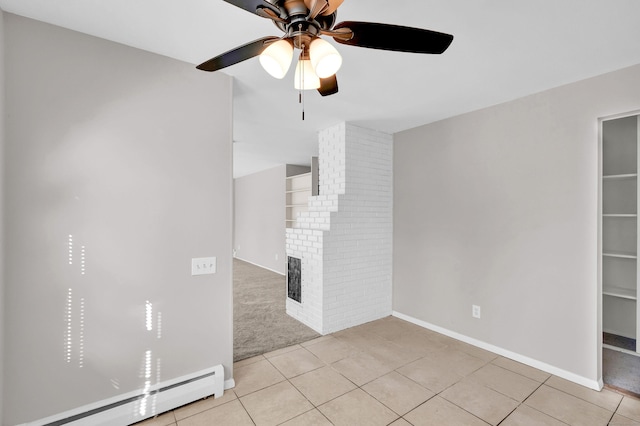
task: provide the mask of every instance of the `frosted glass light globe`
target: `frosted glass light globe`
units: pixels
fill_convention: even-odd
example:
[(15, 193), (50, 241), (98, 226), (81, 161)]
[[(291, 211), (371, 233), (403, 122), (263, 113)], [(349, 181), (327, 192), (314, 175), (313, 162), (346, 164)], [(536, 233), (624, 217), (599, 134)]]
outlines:
[(282, 39), (269, 45), (260, 55), (259, 59), (262, 66), (269, 74), (276, 78), (281, 79), (286, 75), (292, 61), (293, 53), (293, 47), (290, 41)]
[(334, 46), (320, 38), (316, 38), (311, 43), (309, 49), (309, 54), (312, 66), (319, 78), (326, 78), (335, 74), (341, 66), (342, 62), (341, 56)]
[(296, 67), (295, 75), (294, 80), (294, 85), (295, 89), (300, 90), (311, 90), (320, 88), (320, 80), (314, 71), (310, 61), (306, 59), (299, 59), (298, 63)]

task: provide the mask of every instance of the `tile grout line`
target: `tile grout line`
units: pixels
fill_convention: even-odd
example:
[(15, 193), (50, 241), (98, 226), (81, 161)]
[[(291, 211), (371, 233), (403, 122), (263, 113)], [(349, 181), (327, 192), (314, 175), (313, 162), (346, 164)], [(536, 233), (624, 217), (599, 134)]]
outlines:
[[(616, 414), (620, 404), (621, 404), (623, 399), (624, 399), (624, 395), (620, 394), (622, 397), (618, 403), (615, 410), (612, 411), (602, 406), (587, 400), (581, 397), (568, 392), (553, 386), (546, 382), (555, 376), (551, 375), (543, 384), (548, 387), (569, 396), (580, 400), (584, 402), (604, 410)], [(590, 388), (585, 388), (588, 389)]]
[[(255, 426), (257, 425), (256, 422), (246, 408), (242, 401), (240, 397), (237, 397), (238, 401), (249, 418), (254, 425)], [(281, 383), (280, 381), (279, 383)]]
[[(396, 413), (376, 398), (371, 395), (367, 392), (361, 387), (371, 382), (368, 382), (360, 386), (347, 377), (337, 370), (331, 365), (334, 363), (328, 363), (317, 356), (306, 347), (302, 347), (310, 354), (315, 357), (325, 365), (293, 377), (292, 378), (298, 377), (311, 372), (316, 371), (322, 368), (327, 367), (336, 373), (355, 386), (356, 388), (345, 392), (330, 399), (317, 406), (311, 401), (292, 383), (290, 379), (287, 379), (290, 383), (310, 404), (332, 424), (333, 424), (319, 408), (319, 407), (339, 398), (357, 389), (361, 390), (372, 397), (379, 403), (393, 412), (399, 416), (395, 421), (402, 417)], [(338, 362), (349, 357), (345, 357), (340, 360), (335, 361)], [(363, 350), (358, 352), (364, 352)], [(276, 369), (278, 368), (274, 366)]]
[[(348, 391), (327, 401), (319, 405), (318, 406), (308, 399), (304, 393), (290, 380), (292, 379), (328, 366), (334, 371), (344, 377), (341, 373), (332, 368), (330, 364), (327, 363), (305, 347), (300, 344), (298, 345), (325, 365), (313, 369), (289, 378), (284, 376), (283, 372), (278, 369), (279, 368), (270, 361), (272, 359), (293, 351), (288, 351), (273, 357), (265, 358), (285, 379), (304, 399), (310, 403), (313, 408), (292, 418), (278, 424), (283, 424), (314, 410), (317, 410), (329, 423), (333, 424), (319, 408), (319, 407), (350, 392)], [(357, 386), (357, 385), (345, 377), (345, 379)], [(269, 385), (261, 390), (268, 389)]]
[[(389, 407), (365, 390), (363, 387), (372, 382), (378, 379), (383, 376), (392, 372), (396, 372), (396, 370), (392, 370), (388, 373), (383, 374), (382, 376), (378, 377), (360, 385), (352, 381), (352, 380), (345, 376), (339, 371), (335, 369), (332, 365), (344, 359), (349, 358), (347, 357), (343, 358), (334, 362), (335, 363), (329, 363), (323, 360), (309, 350), (308, 350), (306, 346), (301, 347), (306, 350), (311, 355), (318, 359), (318, 360), (324, 364), (322, 367), (319, 367), (300, 374), (286, 379), (311, 405), (331, 423), (330, 419), (327, 418), (324, 414), (319, 408), (319, 407), (339, 398), (349, 393), (359, 389), (372, 398), (377, 402), (383, 406), (388, 409), (398, 417), (391, 422), (390, 424), (400, 419), (404, 419), (403, 415), (396, 412), (390, 407)], [(305, 396), (295, 385), (291, 380), (292, 379), (314, 371), (316, 371), (325, 367), (327, 367), (355, 386), (355, 389), (352, 389), (334, 397), (326, 401), (319, 405), (316, 405)], [(358, 352), (367, 353), (366, 351), (358, 348)], [(397, 368), (402, 368), (403, 366), (418, 360), (414, 360)], [(279, 370), (278, 370), (276, 366), (272, 364), (281, 374), (283, 373)], [(266, 359), (269, 360), (276, 357), (268, 358)], [(345, 344), (349, 343), (343, 342)], [(308, 346), (313, 346), (312, 344)], [(419, 383), (418, 385), (422, 387)], [(286, 420), (288, 421), (292, 419)], [(417, 359), (423, 359), (422, 358)]]
[[(560, 421), (561, 423), (566, 424), (566, 423), (546, 413), (544, 413), (530, 406), (525, 404), (525, 401), (539, 389), (542, 387), (549, 378), (548, 378), (543, 382), (538, 382), (539, 384), (528, 396), (521, 401), (518, 401), (518, 405), (506, 416), (498, 423), (498, 425), (502, 424), (505, 420), (509, 418), (517, 409), (524, 405), (527, 407), (531, 408), (543, 414), (553, 418), (556, 420)], [(521, 376), (524, 377), (526, 376)]]
[[(338, 360), (333, 363), (328, 363), (307, 348), (322, 342), (315, 342), (317, 343), (303, 346), (302, 344), (292, 345), (296, 347), (273, 357), (268, 358), (262, 354), (263, 359), (255, 362), (267, 360), (272, 367), (283, 377), (283, 380), (266, 387), (253, 391), (243, 396), (243, 397), (268, 388), (271, 386), (287, 381), (313, 408), (290, 419), (285, 421), (286, 422), (303, 415), (315, 409), (326, 419), (331, 422), (320, 410), (319, 407), (345, 395), (350, 392), (359, 389), (396, 415), (397, 417), (392, 423), (400, 419), (410, 422), (401, 415), (385, 404), (373, 395), (366, 391), (363, 387), (372, 382), (392, 372), (399, 374), (431, 392), (434, 392), (397, 371), (408, 365), (429, 357), (429, 353), (425, 354), (414, 360), (405, 363), (383, 374), (360, 385), (357, 384), (337, 370), (332, 365), (350, 357), (352, 354)], [(608, 423), (610, 422), (618, 411), (625, 397), (624, 394), (617, 404), (616, 408), (612, 411), (581, 397), (564, 390), (557, 388), (547, 383), (555, 376), (551, 375), (541, 382), (518, 372), (493, 363), (501, 356), (497, 356), (485, 362), (485, 359), (475, 356), (455, 347), (450, 348), (459, 351), (484, 362), (484, 364), (464, 376), (451, 385), (437, 393), (408, 412), (411, 412), (437, 396), (444, 399), (464, 411), (486, 423), (486, 421), (445, 398), (441, 396), (443, 392), (461, 382), (471, 375), (483, 368), (490, 365), (501, 369), (538, 383), (538, 386), (521, 401), (515, 399), (481, 383), (482, 386), (517, 402), (516, 407), (507, 414), (498, 424), (502, 423), (507, 419), (520, 407), (524, 405), (538, 412), (551, 417), (559, 421), (565, 425), (566, 423), (548, 414), (526, 404), (527, 400), (544, 385), (555, 390), (611, 413)], [(342, 377), (355, 386), (355, 388), (318, 405), (312, 403), (291, 380), (308, 373), (315, 371), (324, 367), (328, 367)], [(322, 366), (304, 372), (291, 377), (286, 377), (271, 360), (298, 349), (305, 349), (307, 354), (308, 353), (322, 363)], [(364, 348), (350, 343), (346, 340), (331, 336), (334, 338), (356, 349), (358, 353), (363, 353), (369, 355), (383, 363), (384, 361), (368, 351)], [(401, 348), (401, 346), (390, 340), (372, 331), (372, 334), (383, 340)], [(255, 422), (242, 403), (241, 397), (236, 395), (243, 408), (253, 423)], [(177, 425), (178, 420), (173, 412), (174, 422)], [(325, 336), (323, 336), (316, 339), (321, 339)]]

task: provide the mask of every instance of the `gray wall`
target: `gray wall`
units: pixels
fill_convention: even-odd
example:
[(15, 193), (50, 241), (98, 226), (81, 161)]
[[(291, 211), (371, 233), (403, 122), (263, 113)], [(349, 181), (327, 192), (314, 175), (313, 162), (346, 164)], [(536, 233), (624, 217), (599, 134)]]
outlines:
[(282, 165), (274, 168), (234, 179), (234, 247), (236, 251), (236, 257), (282, 274), (286, 273), (285, 234), (285, 188), (286, 166)]
[[(232, 229), (231, 79), (223, 74), (201, 73), (188, 64), (5, 13), (6, 47), (6, 247), (6, 305), (5, 366), (4, 425), (25, 422), (143, 388), (146, 351), (151, 354), (152, 384), (185, 375), (222, 363), (229, 379), (232, 372)], [(217, 274), (191, 277), (191, 257), (217, 256)], [(147, 330), (147, 302), (152, 304), (151, 331)]]
[[(547, 364), (591, 381), (601, 379), (598, 364), (599, 315), (598, 260), (598, 117), (640, 109), (640, 65), (629, 68), (411, 130), (395, 135), (394, 168), (394, 311)], [(471, 317), (471, 304), (481, 305), (482, 319)]]
[(3, 373), (4, 357), (4, 267), (4, 202), (4, 181), (5, 167), (4, 162), (5, 128), (4, 121), (5, 117), (4, 98), (5, 85), (4, 78), (4, 70), (5, 66), (4, 59), (4, 13), (0, 8), (0, 424), (2, 424), (3, 414), (3, 399), (4, 377)]

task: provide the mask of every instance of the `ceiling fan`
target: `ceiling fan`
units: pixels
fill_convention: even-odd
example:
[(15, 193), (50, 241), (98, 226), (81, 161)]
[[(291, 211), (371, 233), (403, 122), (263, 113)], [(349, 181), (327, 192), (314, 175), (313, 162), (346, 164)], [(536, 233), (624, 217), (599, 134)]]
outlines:
[(345, 0), (223, 0), (229, 3), (264, 18), (270, 19), (285, 34), (281, 37), (269, 36), (258, 39), (221, 54), (197, 66), (198, 69), (213, 72), (259, 55), (261, 64), (269, 74), (277, 78), (284, 78), (292, 62), (294, 47), (301, 51), (297, 65), (294, 80), (294, 87), (299, 90), (308, 90), (317, 89), (322, 96), (332, 95), (338, 92), (336, 73), (342, 64), (342, 58), (336, 49), (320, 36), (329, 36), (339, 43), (354, 46), (395, 51), (431, 54), (441, 54), (448, 48), (453, 39), (452, 35), (424, 29), (379, 23), (352, 21), (335, 23), (338, 8)]

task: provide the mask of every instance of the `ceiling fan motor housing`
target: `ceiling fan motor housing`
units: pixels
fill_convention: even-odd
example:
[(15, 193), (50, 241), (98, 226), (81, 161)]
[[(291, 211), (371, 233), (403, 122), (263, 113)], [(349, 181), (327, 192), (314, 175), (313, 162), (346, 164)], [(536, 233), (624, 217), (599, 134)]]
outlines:
[(298, 22), (289, 24), (287, 30), (287, 37), (293, 41), (295, 47), (302, 50), (309, 47), (312, 40), (319, 35), (319, 28), (312, 23), (305, 21), (300, 21)]
[(328, 15), (320, 15), (310, 18), (310, 12), (304, 0), (273, 0), (270, 2), (282, 11), (281, 17), (288, 22), (280, 22), (274, 21), (274, 23), (279, 29), (285, 33), (287, 37), (292, 39), (296, 48), (303, 49), (303, 45), (308, 47), (312, 39), (320, 35), (321, 30), (328, 30), (335, 24), (337, 13), (334, 12)]

